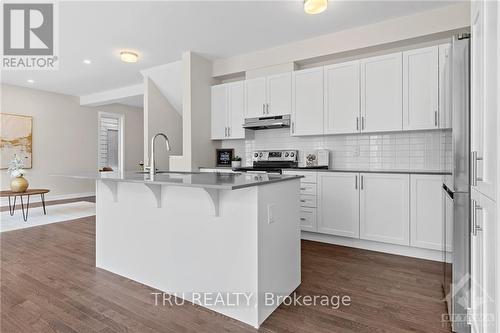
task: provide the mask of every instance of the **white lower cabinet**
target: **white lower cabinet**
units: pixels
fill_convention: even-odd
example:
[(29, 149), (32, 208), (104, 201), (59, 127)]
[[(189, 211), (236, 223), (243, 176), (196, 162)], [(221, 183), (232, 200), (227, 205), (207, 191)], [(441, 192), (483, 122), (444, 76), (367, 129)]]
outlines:
[(359, 238), (359, 196), (358, 185), (359, 177), (358, 173), (348, 173), (326, 172), (318, 174), (318, 232), (347, 237)]
[(444, 235), (443, 204), (442, 177), (438, 175), (410, 175), (410, 246), (436, 250), (443, 250)]
[(386, 174), (360, 173), (360, 239), (369, 240), (389, 243), (401, 245), (410, 245), (409, 238), (409, 174)]
[(308, 171), (302, 172), (294, 170), (285, 170), (282, 174), (289, 175), (295, 175), (304, 176), (301, 178), (300, 191), (300, 222), (301, 230), (305, 231), (316, 232), (317, 230), (317, 173), (313, 171)]
[(496, 212), (496, 203), (475, 189), (472, 189), (471, 194), (471, 286), (471, 333), (480, 333), (497, 332), (500, 328), (497, 320), (491, 320), (497, 311), (496, 307), (498, 291), (500, 283), (495, 277), (495, 272), (497, 256), (499, 250), (496, 237), (498, 233), (498, 226)]
[(305, 207), (301, 207), (300, 212), (300, 222), (301, 230), (308, 231), (316, 231), (317, 229), (317, 223), (316, 208)]

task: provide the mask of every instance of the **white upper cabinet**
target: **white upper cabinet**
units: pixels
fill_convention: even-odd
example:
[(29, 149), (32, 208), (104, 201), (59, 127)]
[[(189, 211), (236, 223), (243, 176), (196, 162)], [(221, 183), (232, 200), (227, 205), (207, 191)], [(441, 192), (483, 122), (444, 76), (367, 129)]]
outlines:
[(227, 91), (227, 87), (224, 83), (220, 85), (214, 86), (212, 87), (211, 106), (211, 139), (225, 139), (227, 136), (227, 115), (228, 105), (227, 101), (228, 97)]
[(211, 119), (211, 138), (215, 140), (218, 139), (243, 139), (245, 136), (244, 128), (242, 127), (244, 120), (244, 109), (245, 97), (244, 84), (242, 81), (212, 86)]
[(360, 131), (360, 70), (360, 61), (347, 62), (331, 65), (324, 67), (324, 126), (324, 134), (356, 133)]
[(399, 52), (360, 60), (361, 68), (361, 128), (363, 132), (394, 131), (402, 131), (402, 53)]
[(362, 239), (396, 244), (409, 246), (409, 174), (386, 174), (360, 173), (360, 238)]
[(245, 107), (245, 92), (244, 83), (242, 80), (241, 82), (228, 83), (228, 103), (229, 107), (228, 112), (228, 137), (232, 139), (245, 139), (245, 129), (243, 128)]
[(318, 232), (347, 237), (359, 238), (359, 173), (346, 173), (328, 172), (328, 173), (318, 173)]
[(471, 9), (471, 125), (472, 187), (492, 199), (496, 201), (497, 166), (497, 121), (499, 100), (498, 95), (498, 44), (497, 11), (498, 3), (493, 1), (473, 1)]
[(439, 53), (439, 46), (432, 46), (403, 52), (403, 130), (415, 130), (439, 128), (438, 91), (438, 81), (439, 71), (438, 67)]
[(246, 80), (246, 118), (291, 114), (292, 94), (292, 84), (291, 73), (284, 73), (275, 75)]
[(323, 67), (292, 72), (292, 120), (291, 135), (321, 135), (323, 133)]
[(245, 116), (248, 118), (261, 117), (266, 115), (266, 105), (267, 101), (266, 90), (266, 77), (259, 77), (261, 78), (250, 79), (245, 81), (246, 103), (246, 109)]
[(442, 181), (442, 176), (438, 175), (410, 175), (410, 230), (411, 240), (410, 245), (416, 247), (431, 249), (439, 251), (443, 249), (444, 238), (444, 224)]
[(267, 96), (266, 115), (283, 115), (291, 113), (292, 101), (292, 82), (291, 73), (286, 73), (282, 74), (279, 74), (266, 77), (267, 85)]
[(451, 44), (448, 43), (439, 45), (439, 105), (439, 118), (440, 128), (452, 128), (452, 118), (451, 110), (452, 112), (451, 99), (451, 60), (450, 56)]

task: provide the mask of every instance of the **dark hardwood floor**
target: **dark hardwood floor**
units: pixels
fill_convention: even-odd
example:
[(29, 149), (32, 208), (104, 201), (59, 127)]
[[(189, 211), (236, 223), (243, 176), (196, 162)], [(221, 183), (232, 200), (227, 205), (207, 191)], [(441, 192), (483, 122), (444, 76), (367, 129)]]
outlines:
[[(154, 306), (154, 298), (150, 293), (156, 290), (103, 270), (94, 268), (95, 216), (67, 222), (58, 223), (0, 234), (1, 258), (1, 332), (213, 332), (256, 332), (253, 328), (200, 307), (187, 304), (180, 306)], [(325, 306), (280, 306), (262, 326), (259, 332), (451, 332), (441, 321), (441, 314), (445, 312), (441, 286), (440, 263), (307, 241), (302, 241), (302, 284), (297, 290), (298, 295), (350, 295), (352, 305), (335, 310)]]

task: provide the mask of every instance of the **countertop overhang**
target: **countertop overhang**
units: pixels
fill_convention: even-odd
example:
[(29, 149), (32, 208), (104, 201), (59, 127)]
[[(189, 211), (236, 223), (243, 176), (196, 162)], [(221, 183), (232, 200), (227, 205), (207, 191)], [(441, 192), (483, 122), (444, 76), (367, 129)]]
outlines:
[(54, 174), (54, 176), (78, 179), (97, 180), (116, 182), (126, 182), (150, 184), (204, 188), (222, 190), (233, 190), (262, 185), (301, 178), (303, 176), (289, 175), (259, 174), (241, 173), (216, 173), (160, 171), (151, 178), (149, 173), (137, 172), (126, 172), (122, 174), (115, 172), (86, 172), (62, 174)]

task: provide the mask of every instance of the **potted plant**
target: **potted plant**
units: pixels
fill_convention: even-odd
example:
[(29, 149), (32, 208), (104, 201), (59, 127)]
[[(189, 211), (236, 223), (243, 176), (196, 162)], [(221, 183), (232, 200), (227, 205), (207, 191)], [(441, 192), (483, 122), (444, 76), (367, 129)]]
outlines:
[(237, 156), (236, 156), (232, 158), (231, 165), (233, 169), (240, 168), (241, 166), (241, 157)]
[(12, 192), (24, 192), (27, 190), (29, 183), (24, 177), (25, 172), (24, 168), (24, 164), (23, 160), (14, 155), (14, 160), (10, 161), (8, 171), (12, 179), (10, 185)]

